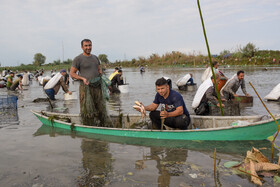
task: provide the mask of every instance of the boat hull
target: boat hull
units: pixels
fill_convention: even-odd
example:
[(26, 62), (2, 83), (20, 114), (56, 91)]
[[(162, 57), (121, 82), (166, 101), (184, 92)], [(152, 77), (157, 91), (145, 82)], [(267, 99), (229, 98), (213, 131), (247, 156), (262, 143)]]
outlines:
[[(47, 125), (51, 127), (55, 127), (69, 130), (73, 131), (105, 135), (124, 137), (137, 138), (157, 139), (168, 140), (207, 140), (224, 141), (247, 140), (263, 140), (272, 135), (278, 130), (277, 124), (273, 120), (269, 120), (252, 123), (248, 125), (240, 126), (232, 126), (228, 127), (212, 128), (192, 130), (166, 130), (162, 131), (158, 130), (136, 129), (110, 128), (99, 127), (91, 126), (86, 126), (77, 124), (73, 124), (65, 122), (58, 120), (50, 120), (48, 116), (45, 116), (39, 113), (32, 111), (44, 125)], [(280, 119), (277, 120), (280, 121)]]

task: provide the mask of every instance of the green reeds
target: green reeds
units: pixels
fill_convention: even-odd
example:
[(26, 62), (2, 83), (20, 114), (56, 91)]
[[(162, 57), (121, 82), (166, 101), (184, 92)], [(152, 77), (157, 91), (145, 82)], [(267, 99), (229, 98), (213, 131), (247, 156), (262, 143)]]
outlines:
[(214, 79), (215, 90), (217, 94), (218, 98), (219, 105), (222, 117), (223, 115), (224, 117), (223, 109), (220, 96), (217, 85), (215, 73), (214, 72), (212, 60), (210, 50), (208, 43), (208, 42), (205, 29), (204, 23), (201, 11), (199, 0), (197, 0), (197, 2), (199, 10), (202, 26), (204, 35), (207, 48), (209, 61), (210, 61), (211, 69)]

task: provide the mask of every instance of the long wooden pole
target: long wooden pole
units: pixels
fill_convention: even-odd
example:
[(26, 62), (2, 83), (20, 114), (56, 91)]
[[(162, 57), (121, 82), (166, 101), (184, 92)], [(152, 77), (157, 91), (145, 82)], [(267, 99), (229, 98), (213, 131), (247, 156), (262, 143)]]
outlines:
[(279, 133), (280, 129), (280, 127), (276, 119), (275, 118), (266, 106), (262, 100), (258, 93), (250, 81), (249, 83), (253, 89), (260, 100), (265, 108), (274, 120), (278, 127), (278, 130), (276, 134), (273, 139), (272, 144), (272, 159), (273, 161), (274, 146), (274, 144), (275, 140)]
[[(161, 120), (161, 132), (163, 129), (165, 119), (163, 117)], [(165, 109), (162, 103), (161, 107), (161, 111), (165, 111)]]
[(214, 150), (214, 175), (216, 172), (216, 147)]
[(203, 29), (203, 31), (204, 35), (207, 48), (208, 54), (209, 59), (212, 72), (214, 79), (214, 83), (216, 92), (218, 97), (219, 105), (222, 117), (223, 115), (224, 117), (223, 109), (220, 96), (219, 91), (217, 85), (215, 74), (214, 72), (212, 60), (210, 50), (208, 43), (208, 42), (205, 29), (204, 23), (201, 11), (199, 0), (197, 0), (197, 2), (199, 10), (201, 21)]

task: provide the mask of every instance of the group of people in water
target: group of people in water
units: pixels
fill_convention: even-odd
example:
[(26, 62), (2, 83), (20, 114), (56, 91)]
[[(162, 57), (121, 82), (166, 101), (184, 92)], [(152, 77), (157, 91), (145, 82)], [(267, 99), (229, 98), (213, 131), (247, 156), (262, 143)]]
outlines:
[[(72, 78), (80, 81), (80, 86), (79, 90), (80, 96), (80, 111), (84, 125), (92, 125), (113, 127), (108, 116), (104, 96), (104, 85), (110, 88), (111, 93), (119, 93), (118, 86), (124, 84), (121, 69), (115, 68), (114, 72), (108, 77), (112, 84), (106, 85), (106, 80), (104, 80), (103, 74), (99, 59), (95, 55), (91, 54), (92, 44), (91, 40), (85, 39), (81, 41), (82, 54), (78, 55), (73, 61), (70, 71), (70, 75)], [(169, 80), (163, 77), (156, 80), (155, 85), (157, 92), (153, 101), (150, 105), (143, 106), (146, 111), (150, 111), (149, 116), (151, 120), (153, 128), (160, 129), (163, 124), (169, 127), (179, 129), (187, 129), (191, 121), (189, 113), (182, 96), (179, 92), (173, 90)], [(218, 97), (214, 85), (215, 80), (218, 85), (223, 75), (218, 69), (218, 63), (214, 61), (214, 74), (204, 75), (203, 82), (199, 87), (193, 101), (192, 106), (197, 115), (207, 115), (209, 112), (209, 102), (219, 107)], [(244, 71), (240, 70), (230, 79), (226, 83), (221, 90), (222, 100), (230, 100), (237, 96), (236, 93), (240, 86), (243, 92), (247, 97), (249, 95), (246, 90), (244, 79)], [(67, 87), (66, 79), (69, 83), (69, 74), (67, 78), (67, 73), (64, 69), (57, 73), (44, 85), (44, 91), (50, 99), (54, 100), (59, 89), (61, 86), (65, 93), (73, 94)], [(14, 73), (12, 71), (7, 79), (7, 88), (12, 89), (19, 86), (22, 90), (21, 82), (22, 76), (19, 76), (19, 80), (17, 83), (13, 82)], [(188, 85), (194, 85), (192, 74), (187, 82)], [(93, 124), (95, 120), (99, 120), (99, 123)], [(161, 110), (157, 109), (161, 106)]]
[(16, 76), (15, 72), (9, 71), (7, 71), (6, 69), (2, 72), (2, 76), (0, 78), (0, 88), (4, 88), (5, 86), (8, 90), (15, 91), (17, 88), (21, 90), (24, 88), (21, 86), (29, 84), (30, 79), (30, 75), (26, 71), (22, 74), (17, 74)]

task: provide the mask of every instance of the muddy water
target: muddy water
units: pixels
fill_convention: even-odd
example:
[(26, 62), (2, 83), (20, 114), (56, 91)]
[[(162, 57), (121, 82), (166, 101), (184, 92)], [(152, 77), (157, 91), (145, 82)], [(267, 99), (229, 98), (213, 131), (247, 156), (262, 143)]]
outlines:
[[(84, 134), (75, 134), (59, 129), (54, 129), (43, 126), (29, 110), (50, 110), (49, 102), (33, 103), (33, 99), (45, 97), (37, 81), (33, 81), (31, 85), (21, 92), (17, 94), (19, 98), (18, 103), (18, 111), (19, 123), (8, 122), (0, 124), (0, 186), (124, 186), (230, 186), (234, 184), (242, 186), (253, 186), (245, 175), (237, 175), (222, 165), (226, 162), (232, 160), (241, 161), (247, 150), (254, 146), (258, 148), (268, 147), (264, 152), (269, 157), (271, 144), (267, 141), (224, 142), (190, 141), (138, 141), (119, 138)], [(124, 76), (129, 84), (129, 93), (111, 96), (108, 107), (111, 113), (135, 113), (131, 107), (137, 99), (147, 105), (153, 101), (155, 93), (154, 83), (157, 78), (164, 76), (170, 77), (173, 81), (173, 87), (176, 91), (175, 81), (186, 73), (192, 72), (196, 83), (201, 84), (200, 78), (203, 70), (182, 68), (148, 69), (142, 74), (136, 69), (124, 69)], [(254, 96), (254, 106), (243, 106), (241, 110), (242, 115), (267, 114), (247, 81), (251, 81), (262, 98), (275, 86), (280, 82), (279, 74), (280, 68), (273, 68), (266, 70), (262, 68), (247, 68), (245, 78), (247, 82), (247, 91)], [(79, 101), (64, 101), (61, 90), (54, 105), (57, 111), (75, 113), (79, 112)], [(190, 106), (195, 92), (180, 92), (183, 96), (190, 113), (193, 113)], [(213, 149), (217, 147), (217, 156), (218, 172), (215, 178), (213, 172)], [(280, 103), (266, 102), (269, 109), (274, 113), (280, 113)], [(229, 78), (239, 69), (220, 68)], [(78, 83), (70, 84), (70, 91), (78, 90)], [(265, 186), (273, 186), (272, 178), (266, 178)], [(0, 89), (0, 94), (6, 94), (5, 89)], [(279, 137), (276, 143), (280, 144)]]

